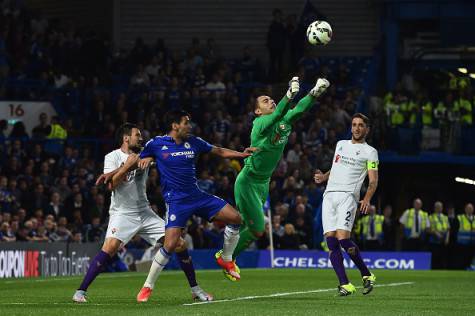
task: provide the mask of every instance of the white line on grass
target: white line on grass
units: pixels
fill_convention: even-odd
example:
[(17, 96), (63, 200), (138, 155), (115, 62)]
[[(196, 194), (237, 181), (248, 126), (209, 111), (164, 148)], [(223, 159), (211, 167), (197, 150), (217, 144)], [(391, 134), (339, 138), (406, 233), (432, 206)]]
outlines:
[[(241, 297), (230, 299), (217, 300), (208, 302), (202, 302), (190, 303), (182, 304), (185, 306), (201, 305), (203, 304), (220, 303), (237, 301), (246, 300), (250, 300), (264, 298), (268, 298), (294, 295), (314, 293), (319, 293), (324, 292), (335, 291), (335, 288), (328, 288), (326, 289), (320, 289), (305, 291), (289, 292), (277, 293), (266, 295), (251, 296)], [(376, 287), (393, 287), (397, 286), (410, 285), (416, 282), (400, 282), (398, 283), (392, 283), (376, 285)]]
[[(316, 293), (335, 291), (335, 288), (330, 288), (326, 289), (320, 289), (305, 291), (290, 292), (276, 293), (267, 295), (251, 296), (241, 297), (230, 299), (217, 300), (209, 302), (201, 302), (181, 304), (184, 306), (189, 306), (205, 304), (218, 303), (238, 301), (245, 300), (250, 300), (263, 298), (267, 298), (287, 296), (303, 294)], [(81, 304), (70, 302), (54, 302), (46, 304), (55, 305), (77, 305), (92, 306), (90, 305), (99, 306), (106, 306), (117, 305), (120, 303), (89, 303)], [(42, 305), (45, 303), (27, 302), (0, 302), (0, 306), (11, 305)], [(397, 286), (410, 285), (416, 282), (401, 282), (399, 283), (390, 283), (386, 284), (376, 285), (376, 287), (393, 287)]]

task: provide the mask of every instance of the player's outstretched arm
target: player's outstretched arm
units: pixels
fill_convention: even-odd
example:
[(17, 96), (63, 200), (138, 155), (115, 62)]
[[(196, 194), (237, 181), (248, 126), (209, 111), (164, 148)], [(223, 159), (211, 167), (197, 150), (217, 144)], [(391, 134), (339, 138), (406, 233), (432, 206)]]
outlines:
[(288, 111), (284, 118), (288, 123), (293, 124), (297, 120), (307, 111), (315, 104), (315, 100), (322, 94), (324, 93), (326, 89), (331, 85), (328, 80), (324, 78), (319, 78), (316, 83), (315, 87), (310, 90), (309, 94), (300, 100), (297, 104), (292, 110)]
[[(107, 186), (109, 190), (113, 190), (112, 189), (111, 183), (114, 176), (118, 173), (121, 168), (119, 168), (107, 173), (101, 174), (96, 181), (95, 185), (98, 186), (103, 184)], [(154, 165), (154, 159), (150, 157), (142, 159), (140, 159), (137, 164), (137, 167), (141, 169), (146, 169), (146, 168)], [(133, 165), (131, 169), (126, 172), (128, 172), (133, 169)], [(116, 186), (118, 185), (117, 183)]]
[(287, 91), (285, 95), (278, 104), (275, 110), (271, 115), (271, 116), (277, 118), (275, 119), (279, 119), (281, 118), (287, 113), (290, 108), (290, 106), (291, 102), (296, 95), (297, 95), (300, 90), (299, 78), (297, 77), (293, 77), (289, 82), (289, 86)]
[(219, 156), (223, 158), (246, 158), (252, 155), (252, 153), (258, 150), (259, 149), (255, 147), (251, 147), (247, 148), (242, 152), (235, 151), (230, 149), (214, 146), (213, 147), (210, 153), (212, 153)]
[(289, 87), (287, 91), (285, 96), (280, 100), (276, 107), (275, 111), (272, 113), (267, 115), (261, 116), (260, 121), (260, 132), (264, 131), (280, 120), (289, 111), (292, 99), (297, 95), (300, 89), (299, 81), (299, 77), (293, 77), (289, 82)]
[(121, 184), (125, 177), (128, 172), (138, 167), (138, 163), (140, 159), (138, 154), (130, 154), (127, 158), (127, 159), (123, 165), (117, 169), (117, 171), (112, 178), (111, 182), (110, 183), (110, 189), (113, 190), (119, 185)]

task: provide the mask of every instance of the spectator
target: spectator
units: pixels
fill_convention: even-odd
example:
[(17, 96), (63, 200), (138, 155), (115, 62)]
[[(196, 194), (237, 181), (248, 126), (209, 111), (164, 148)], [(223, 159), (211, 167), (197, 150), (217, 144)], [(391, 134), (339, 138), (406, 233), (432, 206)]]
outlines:
[(25, 141), (29, 139), (27, 132), (26, 133), (26, 128), (23, 122), (19, 121), (13, 125), (13, 128), (9, 136), (11, 138), (17, 138), (21, 140), (21, 141)]
[(0, 211), (7, 212), (12, 212), (14, 207), (15, 200), (15, 196), (12, 193), (8, 188), (8, 181), (7, 177), (3, 176), (0, 176)]
[(279, 214), (275, 214), (272, 218), (272, 229), (274, 234), (279, 238), (283, 236), (285, 232), (284, 228), (281, 223), (281, 217)]
[(458, 268), (461, 269), (466, 269), (470, 267), (475, 253), (475, 224), (474, 207), (472, 203), (467, 203), (464, 209), (464, 213), (457, 216), (458, 221), (457, 230), (457, 238), (459, 263)]
[(457, 239), (459, 222), (455, 211), (455, 207), (453, 205), (449, 205), (447, 209), (447, 214), (450, 228), (449, 232), (448, 255), (448, 269), (456, 269), (458, 265), (458, 256), (459, 256), (458, 252)]
[(108, 208), (105, 203), (105, 199), (103, 194), (99, 193), (94, 197), (94, 201), (93, 206), (90, 211), (90, 215), (94, 220), (94, 218), (105, 219), (107, 216), (108, 212)]
[(449, 229), (450, 229), (448, 217), (443, 214), (443, 206), (442, 202), (438, 201), (434, 203), (434, 209), (433, 213), (429, 216), (430, 224), (429, 247), (432, 254), (432, 269), (443, 269), (447, 268), (447, 247), (449, 240)]
[(295, 221), (295, 227), (296, 233), (299, 237), (300, 243), (300, 249), (308, 249), (312, 247), (312, 230), (311, 226), (309, 222), (306, 222), (304, 217), (297, 217)]
[(105, 234), (104, 230), (101, 225), (100, 217), (93, 217), (89, 229), (87, 230), (87, 234), (86, 234), (88, 243), (89, 242), (100, 242), (103, 238)]
[(284, 23), (283, 25), (282, 11), (279, 9), (274, 9), (272, 15), (273, 13), (273, 19), (269, 27), (267, 35), (267, 46), (269, 53), (270, 64), (269, 69), (269, 77), (273, 80), (280, 80), (283, 70), (283, 56), (285, 52), (286, 42), (287, 38), (286, 37), (287, 32)]
[(284, 234), (280, 239), (280, 249), (291, 250), (296, 250), (300, 249), (300, 240), (298, 235), (296, 234), (295, 229), (293, 225), (289, 223), (284, 226), (285, 233)]
[(62, 241), (66, 241), (72, 238), (72, 234), (70, 230), (67, 228), (68, 222), (66, 217), (62, 216), (63, 217), (59, 217), (57, 225), (56, 234), (58, 237), (58, 239), (56, 240)]
[(58, 179), (60, 180), (56, 182), (58, 183), (50, 189), (53, 191), (58, 193), (60, 197), (60, 201), (63, 203), (69, 197), (71, 193), (71, 189), (68, 184), (68, 180), (66, 176), (65, 178), (64, 176)]
[(215, 93), (219, 100), (220, 99), (224, 96), (224, 95), (226, 88), (225, 84), (223, 83), (222, 79), (218, 73), (214, 73), (212, 76), (211, 80), (205, 85), (205, 89), (210, 93)]
[(72, 243), (76, 243), (78, 244), (82, 243), (82, 233), (79, 231), (73, 231), (70, 242)]
[(7, 222), (2, 222), (0, 228), (0, 242), (11, 242), (16, 241), (16, 237), (15, 236), (12, 232), (10, 226), (11, 225)]
[(27, 210), (31, 212), (32, 210), (39, 209), (39, 208), (44, 209), (46, 208), (48, 204), (48, 200), (45, 195), (45, 189), (43, 184), (40, 183), (36, 185), (32, 196), (29, 197), (26, 201), (25, 205)]
[(392, 216), (392, 209), (391, 205), (387, 205), (383, 210), (384, 221), (383, 224), (383, 229), (384, 241), (385, 249), (390, 251), (395, 250), (396, 244), (396, 223)]
[(203, 170), (197, 182), (199, 188), (203, 191), (209, 194), (214, 194), (215, 192), (215, 184), (212, 177), (209, 174), (207, 170)]
[(383, 246), (384, 230), (383, 231), (384, 216), (376, 214), (376, 208), (374, 205), (370, 205), (367, 215), (359, 219), (356, 225), (355, 233), (358, 235), (361, 242), (364, 250), (370, 251), (374, 251), (381, 250)]
[(32, 131), (32, 138), (36, 140), (44, 140), (50, 132), (51, 127), (49, 126), (48, 122), (48, 118), (47, 114), (43, 112), (39, 116), (39, 125), (35, 126)]
[(65, 213), (63, 204), (61, 202), (61, 197), (59, 193), (54, 191), (51, 195), (49, 204), (46, 206), (45, 210), (45, 214), (47, 215), (52, 214), (55, 218), (59, 218), (60, 216), (64, 216)]
[(49, 241), (48, 232), (44, 226), (40, 226), (37, 228), (37, 232), (36, 235), (33, 240), (39, 242), (47, 242)]
[(422, 210), (422, 202), (420, 198), (416, 198), (413, 202), (413, 208), (406, 210), (402, 215), (398, 221), (403, 225), (403, 232), (404, 236), (403, 243), (403, 249), (409, 251), (419, 251), (424, 250), (425, 246), (425, 242), (426, 232), (430, 227), (429, 217), (428, 217), (427, 213)]

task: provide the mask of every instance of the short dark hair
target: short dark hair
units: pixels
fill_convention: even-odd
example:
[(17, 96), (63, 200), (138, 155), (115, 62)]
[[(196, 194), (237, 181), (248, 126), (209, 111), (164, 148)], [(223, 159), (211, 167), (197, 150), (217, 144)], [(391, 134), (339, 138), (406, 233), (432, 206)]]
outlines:
[(183, 117), (190, 116), (186, 111), (182, 110), (170, 110), (165, 114), (164, 119), (165, 126), (166, 132), (171, 132), (173, 123), (180, 124)]
[(124, 135), (125, 136), (131, 136), (132, 130), (134, 128), (138, 128), (137, 125), (132, 123), (126, 122), (120, 126), (116, 133), (116, 140), (119, 145), (122, 145)]
[(352, 117), (352, 121), (354, 118), (358, 118), (362, 119), (366, 126), (368, 127), (370, 126), (370, 122), (369, 118), (365, 115), (361, 113), (355, 113)]
[(254, 106), (253, 104), (254, 111), (258, 109), (259, 107), (259, 102), (258, 100), (259, 96), (258, 96), (254, 98)]

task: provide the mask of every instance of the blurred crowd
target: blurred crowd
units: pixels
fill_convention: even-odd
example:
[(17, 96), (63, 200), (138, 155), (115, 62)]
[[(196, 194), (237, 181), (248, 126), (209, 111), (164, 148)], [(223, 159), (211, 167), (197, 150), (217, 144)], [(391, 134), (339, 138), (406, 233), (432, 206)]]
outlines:
[(440, 201), (436, 201), (430, 211), (424, 211), (423, 202), (420, 198), (415, 198), (411, 207), (407, 208), (398, 219), (394, 218), (392, 208), (389, 204), (379, 211), (373, 204), (370, 208), (368, 214), (359, 218), (356, 222), (353, 231), (355, 239), (363, 250), (370, 251), (399, 250), (408, 251), (430, 251), (432, 255), (432, 268), (439, 269), (466, 269), (471, 267), (475, 252), (475, 222), (474, 207), (472, 203), (466, 203), (463, 210), (456, 210), (452, 203), (445, 205)]
[(471, 81), (464, 77), (450, 76), (439, 85), (434, 72), (432, 76), (427, 75), (426, 82), (421, 82), (407, 74), (403, 76), (404, 80), (398, 84), (394, 90), (386, 93), (382, 98), (373, 98), (371, 114), (374, 124), (374, 140), (380, 147), (405, 152), (417, 152), (421, 150), (431, 150), (462, 154), (475, 154), (475, 147), (471, 145), (470, 141), (474, 136), (475, 96), (470, 85)]
[[(295, 124), (286, 149), (270, 183), (270, 193), (266, 207), (271, 209), (273, 216), (267, 219), (267, 229), (272, 228), (274, 245), (278, 249), (326, 248), (324, 244), (316, 245), (314, 238), (314, 220), (325, 188), (312, 182), (315, 169), (330, 169), (335, 142), (348, 136), (348, 127), (361, 95), (360, 86), (361, 74), (366, 71), (367, 59), (316, 59), (306, 53), (295, 61), (295, 67), (283, 67), (279, 56), (274, 56), (268, 68), (254, 56), (251, 47), (244, 47), (240, 58), (230, 59), (220, 54), (219, 44), (213, 39), (193, 39), (186, 51), (172, 51), (161, 38), (154, 43), (146, 43), (139, 37), (131, 49), (114, 51), (109, 41), (92, 32), (81, 32), (58, 20), (48, 20), (23, 8), (20, 1), (2, 1), (2, 15), (0, 20), (0, 98), (14, 100), (46, 100), (52, 102), (60, 115), (49, 117), (45, 112), (39, 115), (37, 124), (30, 135), (21, 121), (9, 128), (7, 121), (0, 121), (0, 242), (22, 241), (39, 242), (90, 242), (103, 240), (108, 219), (109, 192), (93, 183), (102, 170), (104, 155), (117, 147), (114, 136), (115, 131), (124, 121), (137, 123), (146, 139), (162, 133), (162, 116), (167, 110), (182, 108), (191, 113), (195, 134), (216, 145), (241, 150), (249, 145), (253, 115), (253, 100), (257, 95), (268, 94), (278, 101), (287, 89), (287, 84), (276, 84), (297, 75), (301, 79), (302, 97), (320, 75), (327, 78), (333, 84), (311, 112)], [(422, 211), (422, 203), (419, 199), (397, 220), (390, 206), (378, 211), (373, 205), (368, 216), (361, 217), (355, 224), (355, 236), (364, 250), (426, 249), (433, 251), (434, 267), (465, 267), (471, 259), (467, 257), (475, 242), (472, 205), (468, 203), (463, 213), (448, 207), (446, 216), (443, 205), (436, 203), (432, 216)], [(422, 93), (400, 86), (380, 100), (381, 106), (372, 108), (372, 142), (378, 148), (391, 148), (399, 139), (397, 133), (403, 129), (420, 130), (424, 146), (451, 146), (453, 126), (472, 127), (474, 99), (469, 88), (450, 90), (442, 101), (433, 100)], [(217, 158), (205, 153), (197, 162), (198, 185), (203, 190), (221, 197), (234, 205), (233, 185), (242, 165), (241, 161)], [(192, 217), (184, 234), (190, 249), (218, 248), (222, 240), (223, 225)], [(147, 193), (153, 209), (162, 216), (165, 209), (159, 186), (159, 174), (151, 169), (147, 186)], [(276, 11), (268, 35), (268, 48), (279, 43), (277, 30), (296, 24), (292, 16), (284, 26), (282, 12)], [(266, 235), (254, 243), (253, 248), (266, 249), (271, 243)], [(146, 248), (146, 243), (138, 237), (131, 241), (127, 247)]]
[[(268, 84), (266, 67), (253, 55), (251, 47), (244, 47), (241, 58), (229, 59), (220, 54), (219, 45), (211, 37), (204, 42), (194, 37), (186, 51), (172, 51), (160, 38), (154, 43), (146, 43), (139, 37), (130, 50), (113, 51), (109, 42), (93, 33), (83, 33), (57, 20), (49, 20), (20, 8), (16, 10), (4, 10), (0, 26), (0, 50), (4, 76), (0, 93), (3, 99), (50, 100), (58, 111), (59, 116), (49, 117), (45, 112), (39, 115), (38, 124), (30, 135), (21, 121), (10, 128), (5, 120), (0, 122), (0, 222), (2, 226), (1, 240), (86, 242), (102, 240), (108, 217), (109, 194), (104, 188), (95, 186), (94, 181), (101, 172), (104, 154), (116, 148), (114, 132), (124, 121), (137, 123), (146, 139), (162, 133), (162, 114), (171, 109), (183, 108), (191, 114), (195, 134), (216, 145), (241, 150), (249, 145), (253, 111), (253, 100), (257, 95), (268, 94), (278, 101), (285, 93), (288, 84)], [(312, 177), (314, 169), (326, 170), (330, 167), (334, 146), (337, 141), (347, 136), (348, 126), (360, 95), (356, 77), (366, 63), (354, 60), (319, 60), (305, 54), (287, 77), (300, 76), (302, 90), (301, 97), (313, 86), (318, 76), (329, 78), (333, 85), (311, 112), (295, 125), (282, 159), (272, 180), (269, 204), (275, 216), (271, 221), (282, 225), (281, 238), (275, 239), (279, 248), (288, 249), (313, 247), (313, 219), (324, 189), (313, 184)], [(233, 184), (243, 162), (203, 155), (197, 162), (198, 183), (203, 190), (217, 195), (234, 204)], [(194, 217), (189, 224), (186, 237), (191, 247), (200, 248), (218, 247), (223, 228), (219, 223), (207, 223)], [(152, 169), (147, 186), (148, 196), (153, 208), (160, 214), (165, 210), (158, 183), (159, 175)], [(130, 246), (145, 247), (141, 240), (133, 240)], [(258, 247), (266, 248), (265, 242)]]

